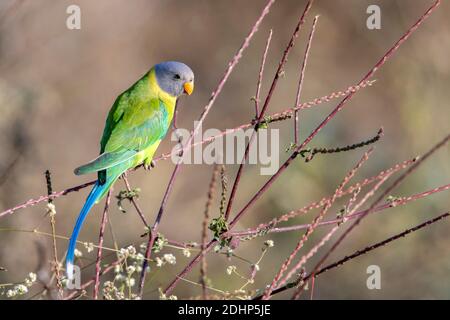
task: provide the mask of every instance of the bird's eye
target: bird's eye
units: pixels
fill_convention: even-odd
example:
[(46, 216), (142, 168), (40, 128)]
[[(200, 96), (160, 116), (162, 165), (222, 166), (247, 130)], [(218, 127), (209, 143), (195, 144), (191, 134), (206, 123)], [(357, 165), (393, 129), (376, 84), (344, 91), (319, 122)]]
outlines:
[(174, 77), (174, 79), (178, 80), (181, 79), (180, 75), (179, 74), (175, 74)]

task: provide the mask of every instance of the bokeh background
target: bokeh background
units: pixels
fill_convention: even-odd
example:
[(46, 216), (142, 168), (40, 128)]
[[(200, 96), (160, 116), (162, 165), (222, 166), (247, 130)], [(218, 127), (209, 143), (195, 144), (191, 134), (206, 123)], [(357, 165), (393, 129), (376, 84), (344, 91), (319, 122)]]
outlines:
[[(172, 0), (24, 1), (0, 0), (0, 211), (46, 193), (44, 170), (51, 170), (55, 192), (91, 180), (94, 176), (74, 176), (73, 169), (96, 156), (106, 115), (116, 96), (128, 87), (154, 64), (164, 60), (180, 60), (191, 66), (196, 75), (196, 91), (191, 97), (182, 99), (178, 120), (179, 127), (191, 128), (231, 59), (265, 4), (264, 0), (204, 0), (184, 1)], [(337, 146), (357, 142), (375, 134), (381, 125), (386, 135), (377, 145), (375, 153), (356, 178), (372, 175), (398, 162), (422, 153), (449, 132), (450, 24), (446, 15), (450, 10), (450, 2), (444, 1), (439, 8), (376, 75), (377, 84), (358, 93), (349, 104), (312, 142), (312, 146)], [(320, 16), (307, 67), (302, 97), (305, 102), (356, 83), (417, 18), (430, 6), (432, 1), (414, 0), (340, 0), (336, 1), (316, 1), (296, 46), (292, 52), (268, 113), (286, 109), (294, 104), (299, 71), (313, 15)], [(355, 260), (318, 278), (315, 285), (315, 299), (397, 299), (450, 299), (450, 221), (443, 221)], [(273, 28), (273, 40), (269, 52), (263, 88), (264, 97), (282, 53), (307, 1), (281, 0), (276, 3), (230, 78), (203, 127), (225, 129), (249, 122), (253, 115), (253, 103), (249, 100), (254, 95), (260, 60), (268, 32)], [(307, 166), (300, 159), (280, 178), (235, 229), (242, 230), (331, 194), (344, 175), (360, 157), (363, 150), (329, 156), (319, 156)], [(51, 237), (16, 230), (51, 231), (44, 203), (3, 218), (0, 222), (0, 266), (8, 270), (0, 272), (0, 283), (21, 282), (29, 272), (37, 272), (44, 281), (48, 276), (52, 254)], [(169, 202), (160, 230), (167, 238), (180, 241), (199, 241), (203, 213), (212, 166), (190, 165), (184, 167)], [(331, 257), (330, 262), (448, 210), (450, 204), (448, 191), (367, 218)], [(269, 282), (302, 233), (294, 232), (268, 236), (242, 244), (236, 253), (252, 261), (257, 261), (264, 240), (273, 239), (276, 245), (263, 260), (253, 288), (260, 288)], [(139, 201), (149, 221), (153, 221), (173, 167), (171, 161), (162, 161), (149, 173), (139, 169), (129, 177), (132, 186), (143, 189)], [(450, 175), (448, 146), (426, 163), (394, 193), (399, 196), (420, 192), (448, 183)], [(121, 213), (113, 201), (110, 217), (119, 246), (142, 241), (143, 225), (127, 202), (128, 213)], [(208, 256), (208, 273), (214, 287), (231, 291), (243, 285), (242, 279), (225, 274), (226, 265), (237, 265), (242, 274), (248, 273), (248, 265), (219, 255)], [(57, 235), (68, 237), (88, 189), (55, 200)], [(157, 272), (146, 288), (146, 298), (158, 298), (157, 287), (164, 287), (189, 260), (178, 250), (166, 249), (177, 256), (177, 264)], [(233, 212), (242, 207), (267, 178), (258, 174), (258, 166), (247, 166)], [(303, 139), (338, 102), (334, 101), (301, 113), (301, 134)], [(97, 243), (102, 208), (100, 204), (89, 216), (79, 239)], [(382, 12), (382, 30), (368, 30), (366, 8), (371, 4), (380, 5)], [(368, 290), (366, 268), (374, 264), (380, 266), (382, 274), (382, 290)], [(280, 160), (286, 159), (285, 149), (293, 139), (291, 121), (272, 126), (281, 130)], [(81, 6), (81, 30), (68, 30), (66, 9), (71, 3)], [(195, 297), (201, 293), (198, 287), (182, 282), (174, 293), (179, 297)], [(59, 238), (57, 248), (61, 259), (68, 241)], [(168, 152), (173, 143), (165, 140), (157, 153)], [(292, 224), (310, 221), (315, 213), (292, 220)], [(89, 254), (84, 250), (84, 264), (95, 260), (95, 251)], [(229, 180), (233, 180), (237, 165), (226, 167)], [(311, 239), (316, 242), (327, 229), (321, 229)], [(113, 247), (111, 234), (107, 233), (105, 246)], [(25, 299), (43, 289), (39, 283)], [(198, 282), (198, 268), (188, 278)], [(84, 281), (92, 276), (93, 269), (86, 269)], [(218, 216), (218, 204), (216, 200), (211, 215)], [(114, 193), (124, 188), (119, 180)]]

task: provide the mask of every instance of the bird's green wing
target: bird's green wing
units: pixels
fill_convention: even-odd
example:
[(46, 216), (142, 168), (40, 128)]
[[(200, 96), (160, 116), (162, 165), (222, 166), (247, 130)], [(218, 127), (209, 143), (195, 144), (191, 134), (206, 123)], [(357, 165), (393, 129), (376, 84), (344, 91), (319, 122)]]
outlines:
[(145, 149), (164, 137), (170, 125), (171, 117), (168, 112), (168, 107), (173, 107), (165, 105), (169, 102), (162, 101), (157, 94), (148, 89), (149, 85), (145, 76), (129, 89), (120, 95), (116, 100), (108, 115), (101, 142), (100, 156), (87, 164), (75, 169), (75, 174), (84, 174), (99, 171), (110, 168), (131, 159), (139, 152)]
[(129, 106), (124, 112), (119, 121), (114, 126), (104, 146), (104, 153), (126, 152), (131, 150), (138, 152), (143, 150), (151, 145), (165, 135), (169, 126), (169, 117), (163, 102), (157, 98), (153, 98), (148, 101), (139, 102)]
[(144, 77), (118, 98), (115, 103), (108, 117), (101, 143), (101, 153), (108, 152), (120, 152), (132, 150), (139, 152), (163, 137), (166, 133), (170, 123), (171, 119), (168, 113), (167, 102), (163, 102), (156, 93), (149, 89), (148, 80)]

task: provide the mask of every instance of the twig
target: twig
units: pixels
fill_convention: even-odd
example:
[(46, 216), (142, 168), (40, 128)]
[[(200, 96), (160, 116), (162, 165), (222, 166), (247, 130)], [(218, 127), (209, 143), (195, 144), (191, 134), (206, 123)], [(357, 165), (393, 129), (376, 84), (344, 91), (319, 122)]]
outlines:
[[(200, 262), (202, 254), (202, 252), (200, 252), (200, 253), (196, 255), (182, 271), (177, 275), (175, 279), (170, 282), (170, 283), (164, 291), (164, 294), (170, 294), (173, 290), (177, 284), (185, 275), (189, 273), (196, 264)], [(216, 241), (217, 240), (211, 240), (206, 246), (204, 250), (203, 249), (203, 254), (205, 254), (211, 250), (214, 243), (215, 245)]]
[[(346, 89), (347, 90), (334, 92), (325, 96), (311, 100), (310, 102), (302, 103), (299, 107), (293, 108), (289, 108), (281, 112), (275, 113), (269, 116), (265, 117), (264, 122), (267, 123), (272, 123), (289, 119), (295, 110), (301, 110), (310, 108), (332, 100), (333, 99), (345, 96), (352, 92), (356, 92), (368, 86), (370, 86), (376, 81), (372, 80), (373, 81), (367, 81), (362, 85), (351, 86)], [(14, 207), (8, 209), (0, 213), (0, 218), (13, 213), (21, 209), (36, 205), (51, 198), (51, 199), (55, 199), (85, 188), (94, 184), (96, 180), (79, 185), (54, 193), (50, 196), (47, 195), (39, 197), (35, 199), (31, 199)], [(241, 125), (232, 129), (227, 129), (219, 134), (205, 139), (199, 142), (193, 143), (188, 146), (187, 150), (191, 149), (199, 145), (202, 145), (213, 141), (217, 139), (240, 130), (249, 128), (255, 125), (256, 121)], [(155, 163), (159, 161), (171, 158), (171, 153), (166, 153), (157, 157), (153, 160)], [(128, 170), (133, 171), (141, 167), (143, 165), (140, 165), (135, 168)]]
[(100, 282), (101, 263), (102, 255), (102, 250), (106, 225), (108, 218), (107, 216), (111, 198), (112, 190), (113, 192), (112, 186), (108, 192), (103, 213), (99, 235), (99, 240), (97, 252), (96, 265), (95, 269), (96, 271), (95, 277), (95, 281), (93, 293), (94, 299), (97, 300), (98, 298), (98, 294)]
[[(390, 194), (401, 182), (413, 172), (426, 160), (432, 155), (439, 149), (445, 145), (450, 139), (450, 134), (449, 134), (434, 146), (426, 153), (421, 157), (404, 173), (393, 182), (370, 206), (365, 213), (361, 215), (351, 224), (349, 228), (344, 231), (343, 233), (315, 266), (312, 273), (315, 274), (320, 267), (323, 263), (329, 256), (340, 244), (356, 226), (358, 226), (362, 219), (372, 212), (380, 202), (384, 200), (386, 196)], [(294, 295), (294, 298), (298, 296), (301, 292), (305, 286), (300, 286)]]
[(310, 300), (313, 300), (314, 296), (315, 282), (315, 278), (314, 276), (311, 280), (311, 287)]
[[(296, 256), (298, 252), (303, 246), (328, 211), (334, 203), (337, 198), (339, 193), (341, 193), (346, 184), (353, 178), (356, 173), (369, 158), (370, 154), (371, 154), (373, 150), (372, 148), (367, 151), (352, 170), (350, 170), (336, 190), (331, 198), (325, 205), (321, 211), (319, 215), (316, 216), (310, 226), (298, 242), (295, 248), (286, 260), (282, 265), (273, 280), (271, 284), (266, 288), (263, 300), (269, 299), (273, 290), (276, 286), (287, 269)], [(286, 278), (278, 284), (282, 285)]]
[[(271, 176), (268, 180), (250, 200), (239, 212), (230, 224), (231, 228), (241, 219), (243, 215), (261, 196), (284, 171), (292, 162), (296, 158), (300, 151), (304, 149), (307, 144), (327, 125), (329, 121), (335, 117), (335, 115), (345, 107), (347, 102), (354, 96), (354, 92), (350, 92), (333, 110), (311, 133), (304, 141), (301, 145), (296, 147), (296, 149), (291, 156), (285, 162), (274, 175)], [(359, 82), (360, 85), (371, 78), (377, 70), (379, 70), (385, 63), (411, 35), (418, 27), (431, 13), (441, 1), (437, 1), (430, 9), (426, 11), (412, 27), (408, 29), (404, 35), (393, 45)]]
[[(276, 72), (262, 109), (258, 117), (255, 125), (255, 129), (258, 129), (259, 125), (263, 119), (266, 111), (271, 100), (273, 94), (277, 86), (279, 79), (283, 72), (283, 68), (287, 61), (289, 54), (295, 43), (295, 41), (299, 34), (300, 30), (311, 7), (314, 0), (309, 0), (301, 16), (286, 48), (283, 54)], [(231, 192), (226, 211), (225, 216), (225, 220), (228, 220), (231, 212), (231, 210), (238, 187), (242, 174), (244, 166), (249, 154), (250, 148), (256, 134), (256, 130), (253, 131), (248, 143), (247, 143), (244, 155), (242, 160), (240, 163), (233, 186)]]
[(382, 137), (383, 133), (383, 130), (384, 129), (380, 128), (376, 135), (372, 138), (365, 141), (342, 147), (332, 148), (319, 148), (307, 149), (300, 151), (300, 155), (304, 158), (306, 153), (310, 154), (305, 158), (305, 162), (309, 162), (313, 159), (316, 154), (327, 154), (344, 152), (357, 149), (374, 143), (376, 142)]
[[(289, 160), (285, 162), (286, 167), (282, 166), (277, 172), (275, 177), (270, 178), (266, 183), (242, 210), (237, 215), (232, 221), (230, 226), (233, 227), (237, 221), (242, 215), (259, 197), (264, 192), (269, 188), (271, 184), (282, 171), (284, 171), (294, 158), (298, 156), (303, 149), (302, 148), (311, 141), (318, 132), (333, 118), (335, 114), (341, 110), (346, 102), (352, 97), (353, 93), (347, 95), (330, 114), (310, 135), (303, 143), (302, 146), (298, 146)], [(364, 80), (371, 77), (374, 72), (385, 63), (385, 62), (411, 34), (419, 25), (423, 21), (419, 20), (385, 55), (363, 79), (364, 81), (357, 86), (359, 86), (367, 82), (369, 80)], [(169, 183), (168, 187), (164, 196), (160, 210), (161, 216), (159, 213), (154, 225), (158, 226), (161, 219), (165, 203), (171, 192), (172, 186), (178, 171), (182, 163), (178, 163), (174, 170), (173, 177)], [(256, 121), (251, 123), (252, 126), (258, 127), (262, 119), (261, 119), (268, 104), (267, 101), (271, 96), (270, 90), (269, 93), (260, 116)], [(181, 275), (185, 275), (198, 261), (198, 256), (182, 271)], [(205, 246), (203, 243), (203, 249), (200, 255), (203, 255), (211, 248), (215, 241), (211, 241)], [(425, 19), (437, 5), (441, 2), (437, 1), (421, 18), (421, 20)], [(10, 214), (15, 211), (10, 211), (18, 207), (18, 209), (23, 208), (23, 205), (21, 205), (1, 213), (0, 214), (0, 218), (5, 214)], [(195, 134), (195, 128), (194, 131), (191, 135), (189, 141), (184, 145), (183, 150), (191, 147), (191, 139)], [(376, 206), (365, 211), (368, 212), (361, 215), (359, 219), (355, 223), (355, 224), (366, 215), (374, 211)], [(171, 284), (167, 290), (168, 291), (173, 289), (179, 279), (175, 279)], [(287, 119), (289, 113), (284, 114), (280, 114), (280, 118)], [(208, 111), (206, 107), (200, 118), (205, 117)], [(31, 204), (26, 203), (26, 206), (36, 204), (33, 199)], [(54, 199), (53, 195), (49, 195), (46, 199)], [(313, 270), (311, 274), (315, 275), (317, 270)], [(147, 249), (151, 251), (152, 246), (147, 246)], [(231, 197), (228, 203), (231, 209)], [(210, 108), (213, 103), (210, 98)], [(214, 92), (211, 98), (216, 94)], [(144, 284), (145, 280), (143, 280), (142, 285)], [(303, 286), (298, 290), (301, 291)], [(145, 272), (145, 268), (143, 268), (143, 272)], [(40, 198), (40, 201), (45, 201)], [(237, 178), (240, 177), (238, 173)], [(156, 236), (156, 232), (153, 232)], [(291, 109), (292, 110), (298, 110), (296, 109)], [(278, 76), (277, 72), (276, 78)], [(249, 143), (247, 147), (251, 144)]]
[(266, 60), (273, 32), (271, 28), (266, 43), (265, 49), (262, 58), (259, 73), (256, 92), (255, 97), (255, 119), (258, 119), (259, 113), (259, 109), (260, 93), (262, 81), (263, 74)]
[(144, 287), (147, 270), (148, 262), (150, 260), (151, 256), (152, 249), (157, 236), (157, 231), (164, 212), (167, 201), (173, 187), (181, 162), (178, 162), (175, 167), (174, 171), (173, 171), (171, 176), (159, 210), (155, 221), (152, 227), (149, 231), (149, 235), (145, 254), (145, 258), (143, 262), (139, 286), (139, 296), (141, 299), (144, 292)]
[(41, 197), (35, 199), (31, 199), (22, 204), (16, 206), (12, 208), (6, 210), (0, 213), (0, 218), (13, 213), (18, 210), (32, 206), (33, 206), (44, 201), (48, 201), (50, 199), (54, 199), (72, 192), (81, 190), (82, 189), (95, 183), (95, 181), (91, 181), (71, 188), (66, 189), (56, 193), (54, 193), (50, 196), (46, 195), (47, 196), (39, 196)]
[[(275, 232), (278, 230), (283, 228), (275, 228), (275, 226), (282, 222), (287, 221), (301, 214), (305, 214), (311, 210), (320, 208), (325, 205), (330, 198), (326, 196), (319, 201), (314, 202), (300, 209), (294, 210), (273, 219), (269, 222), (260, 224), (258, 227), (244, 231), (231, 232), (228, 236), (236, 236), (241, 237), (260, 233)], [(372, 183), (381, 179), (385, 176), (403, 169), (414, 163), (417, 159), (413, 159), (404, 161), (396, 164), (390, 168), (380, 172), (376, 175), (357, 183), (349, 187), (337, 196), (340, 197), (354, 192), (355, 190), (360, 189)], [(303, 229), (310, 225), (303, 225)], [(324, 223), (320, 223), (319, 226), (323, 224)]]
[[(50, 217), (51, 228), (52, 232), (52, 242), (54, 261), (54, 270), (56, 278), (56, 285), (58, 289), (58, 297), (62, 299), (64, 294), (61, 279), (57, 250), (56, 241), (56, 227), (55, 214), (55, 210), (52, 199), (48, 199), (48, 213)], [(48, 195), (51, 195), (53, 193), (52, 188), (51, 175), (49, 170), (45, 170), (45, 174), (47, 190)]]
[(225, 211), (226, 198), (228, 189), (228, 181), (225, 170), (225, 166), (221, 166), (220, 174), (221, 184), (221, 195), (219, 211), (221, 215), (224, 215)]
[[(322, 238), (320, 242), (313, 247), (307, 254), (302, 256), (295, 266), (295, 267), (291, 269), (284, 279), (279, 282), (280, 286), (285, 284), (312, 256), (316, 254), (321, 247), (328, 241), (329, 241), (334, 234), (340, 227), (342, 223), (339, 223), (334, 227)], [(390, 176), (386, 176), (375, 185), (363, 198), (360, 202), (353, 207), (349, 213), (350, 214), (357, 210), (359, 208), (371, 197), (375, 194), (375, 193), (381, 186)], [(343, 224), (347, 221), (347, 217), (348, 216), (344, 215), (342, 221)], [(353, 200), (354, 198), (350, 199)]]
[[(130, 200), (134, 206), (137, 212), (144, 224), (146, 228), (149, 228), (149, 224), (148, 224), (144, 214), (142, 210), (137, 202), (134, 197), (131, 197)], [(132, 191), (131, 187), (127, 178), (127, 173), (122, 174), (122, 178), (126, 187), (127, 191), (130, 192)]]
[(208, 221), (209, 223), (210, 212), (213, 201), (214, 195), (216, 189), (217, 179), (219, 172), (220, 166), (216, 164), (214, 167), (207, 195), (207, 201), (205, 206), (203, 223), (202, 224), (202, 233), (201, 237), (202, 241), (201, 246), (202, 253), (201, 260), (201, 265), (200, 270), (201, 278), (200, 282), (202, 287), (202, 297), (205, 301), (207, 298), (207, 278), (206, 271), (207, 269), (206, 256), (204, 251), (206, 247), (207, 243)]
[[(348, 87), (343, 91), (336, 91), (326, 95), (301, 104), (296, 107), (291, 107), (264, 117), (263, 122), (266, 124), (282, 121), (292, 118), (295, 111), (307, 109), (314, 107), (338, 98), (347, 96), (350, 93), (355, 93), (362, 89), (373, 85), (377, 81), (373, 80), (369, 80), (359, 85), (353, 85)], [(197, 146), (205, 144), (240, 130), (244, 130), (253, 127), (257, 124), (258, 119), (254, 119), (249, 123), (243, 124), (237, 127), (231, 129), (227, 129), (216, 135), (211, 136), (198, 142), (192, 143), (187, 150), (191, 149)], [(172, 153), (165, 153), (154, 159), (155, 162), (171, 158)]]
[[(269, 9), (276, 0), (269, 0), (241, 46), (230, 62), (225, 72), (216, 89), (212, 94), (199, 119), (196, 126), (183, 147), (182, 154), (190, 144), (193, 138), (197, 133), (203, 122), (223, 88), (230, 75), (242, 56), (243, 53), (249, 45), (251, 40), (258, 29), (264, 18), (269, 13)], [(182, 160), (180, 156), (180, 159), (177, 163), (171, 176), (169, 183), (167, 187), (155, 222), (150, 233), (146, 253), (146, 258), (144, 261), (139, 286), (139, 296), (142, 297), (145, 282), (147, 262), (151, 254), (151, 249), (156, 236), (157, 229), (164, 212), (165, 206), (172, 190), (175, 179), (181, 167)]]
[[(389, 243), (404, 237), (412, 233), (428, 226), (450, 216), (449, 211), (443, 214), (432, 219), (426, 221), (412, 228), (406, 230), (400, 233), (386, 239), (382, 241), (368, 246), (363, 249), (357, 251), (350, 255), (346, 256), (343, 258), (326, 266), (314, 273), (310, 273), (310, 274), (276, 289), (273, 291), (272, 295), (285, 291), (292, 288), (295, 288), (299, 283), (307, 281), (313, 277), (315, 278), (322, 274), (335, 268), (339, 267), (343, 265), (347, 262), (376, 249), (384, 246)], [(260, 295), (253, 298), (253, 300), (258, 300), (262, 299), (263, 295)]]
[[(316, 26), (319, 16), (317, 15), (314, 19), (309, 36), (305, 51), (303, 62), (301, 68), (299, 81), (296, 98), (295, 104), (296, 108), (300, 103), (301, 92), (302, 90), (304, 78), (305, 71), (309, 55), (309, 53)], [(297, 146), (298, 142), (299, 136), (299, 125), (298, 112), (300, 111), (294, 111), (294, 142)]]
[(448, 212), (429, 220), (425, 221), (425, 222), (414, 227), (406, 230), (387, 239), (369, 246), (350, 255), (346, 256), (342, 259), (327, 266), (326, 266), (317, 272), (316, 276), (344, 264), (350, 260), (360, 256), (380, 247), (384, 246), (389, 243), (400, 238), (404, 237), (409, 234), (416, 231), (421, 229), (449, 216), (450, 216), (450, 212)]
[[(417, 200), (426, 197), (430, 196), (432, 194), (442, 192), (450, 189), (450, 183), (442, 186), (438, 187), (416, 194), (401, 198), (393, 202), (388, 203), (380, 205), (374, 208), (371, 213), (381, 212), (382, 211), (391, 208), (407, 204), (408, 202)], [(302, 224), (300, 225), (296, 225), (285, 227), (279, 227), (270, 229), (265, 232), (267, 233), (278, 233), (296, 231), (307, 229), (311, 224)], [(258, 227), (257, 229), (253, 229), (245, 231), (237, 232), (231, 232), (225, 236), (231, 236), (240, 237), (249, 236), (263, 232), (265, 229), (262, 227)], [(329, 225), (333, 225), (344, 222), (342, 218), (338, 218), (325, 221), (319, 223), (318, 227), (321, 227)], [(363, 210), (347, 215), (347, 219), (355, 219), (360, 216), (366, 213), (369, 210)], [(304, 207), (298, 211), (303, 212)], [(384, 179), (385, 175), (381, 178)], [(310, 208), (308, 206), (304, 208)], [(264, 224), (265, 226), (270, 224)]]
[[(299, 153), (328, 123), (346, 104), (353, 96), (356, 91), (349, 93), (333, 110), (311, 133), (287, 160), (279, 169), (258, 191), (250, 200), (239, 212), (231, 222), (229, 227), (231, 228), (241, 219), (243, 215), (261, 196), (284, 171), (289, 166)], [(413, 26), (409, 28), (397, 42), (391, 47), (362, 79), (357, 86), (361, 85), (366, 82), (386, 63), (399, 48), (434, 10), (440, 4), (440, 0), (438, 0), (425, 12)], [(198, 255), (179, 275), (186, 275), (198, 261)], [(178, 282), (178, 278), (175, 278), (169, 285), (165, 292), (171, 292)], [(214, 242), (212, 240), (209, 245), (210, 248)]]

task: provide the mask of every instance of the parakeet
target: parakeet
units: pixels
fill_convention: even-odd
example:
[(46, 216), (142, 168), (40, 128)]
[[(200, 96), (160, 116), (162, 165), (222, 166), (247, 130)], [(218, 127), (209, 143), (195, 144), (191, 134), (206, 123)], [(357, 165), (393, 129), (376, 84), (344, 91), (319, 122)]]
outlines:
[(108, 115), (100, 144), (100, 154), (97, 158), (86, 164), (75, 169), (75, 174), (79, 175), (97, 172), (98, 178), (93, 188), (88, 196), (75, 224), (69, 243), (66, 261), (66, 273), (70, 280), (73, 276), (74, 253), (78, 236), (83, 223), (91, 208), (103, 198), (117, 179), (127, 170), (141, 164), (149, 168), (156, 150), (169, 129), (174, 114), (177, 99), (184, 94), (192, 95), (194, 87), (194, 75), (192, 70), (184, 63), (172, 61), (157, 64), (139, 80), (128, 89), (117, 97)]

